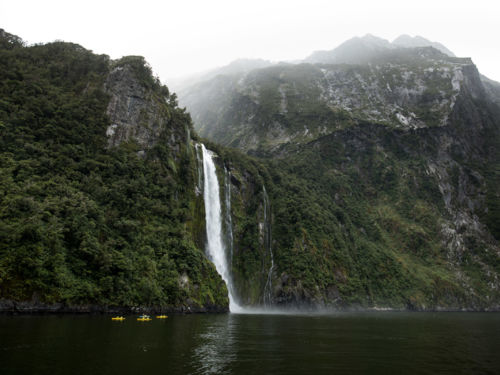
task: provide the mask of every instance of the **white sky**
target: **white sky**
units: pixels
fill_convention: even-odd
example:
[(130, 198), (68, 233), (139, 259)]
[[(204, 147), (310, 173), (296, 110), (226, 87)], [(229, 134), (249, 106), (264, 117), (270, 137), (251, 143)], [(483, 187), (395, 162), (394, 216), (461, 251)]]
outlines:
[(391, 40), (401, 34), (419, 35), (444, 44), (458, 56), (472, 57), (482, 74), (500, 82), (500, 0), (416, 0), (412, 1), (398, 0), (377, 1), (347, 0), (336, 1), (316, 0), (299, 1), (289, 0), (210, 0), (116, 1), (0, 0), (0, 28), (19, 36), (29, 43), (49, 42), (58, 39), (77, 43), (97, 53), (104, 53), (116, 58), (126, 55), (144, 55), (160, 78), (168, 84), (169, 78), (176, 78), (224, 65), (237, 58), (261, 58), (275, 61), (302, 59), (315, 50), (332, 49), (349, 38), (369, 33)]

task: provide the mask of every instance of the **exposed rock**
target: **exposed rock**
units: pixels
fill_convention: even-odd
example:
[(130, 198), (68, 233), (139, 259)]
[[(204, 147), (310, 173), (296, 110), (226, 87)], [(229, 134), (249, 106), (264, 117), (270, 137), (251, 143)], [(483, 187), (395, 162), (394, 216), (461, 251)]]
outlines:
[(152, 91), (147, 89), (137, 78), (131, 66), (127, 65), (115, 67), (108, 76), (105, 85), (106, 92), (110, 94), (110, 99), (107, 111), (111, 121), (111, 125), (107, 128), (108, 144), (111, 147), (117, 146), (122, 142), (134, 140), (145, 150), (154, 146), (159, 139), (160, 134), (165, 127), (168, 121), (168, 114), (165, 102), (162, 103), (165, 99), (158, 98)]
[(377, 51), (376, 55), (352, 65), (338, 64), (321, 64), (277, 65), (235, 75), (221, 75), (181, 91), (181, 101), (192, 114), (195, 126), (201, 135), (227, 146), (236, 147), (252, 153), (276, 152), (282, 145), (304, 143), (364, 120), (406, 130), (446, 125), (462, 88), (475, 98), (484, 98), (484, 89), (476, 68), (468, 58), (452, 58), (431, 47), (415, 48), (390, 48), (380, 41), (367, 37), (352, 40), (349, 45), (355, 42), (371, 46), (369, 51)]

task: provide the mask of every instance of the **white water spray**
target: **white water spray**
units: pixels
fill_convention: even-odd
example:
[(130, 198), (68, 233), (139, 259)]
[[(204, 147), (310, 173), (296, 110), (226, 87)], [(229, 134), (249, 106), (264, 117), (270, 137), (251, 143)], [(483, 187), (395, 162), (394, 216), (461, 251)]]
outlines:
[(204, 180), (204, 197), (206, 217), (207, 247), (208, 256), (225, 282), (228, 290), (231, 312), (241, 312), (242, 308), (236, 301), (234, 293), (230, 270), (228, 266), (226, 250), (223, 241), (222, 236), (221, 207), (218, 178), (217, 178), (215, 165), (212, 159), (212, 154), (202, 145)]

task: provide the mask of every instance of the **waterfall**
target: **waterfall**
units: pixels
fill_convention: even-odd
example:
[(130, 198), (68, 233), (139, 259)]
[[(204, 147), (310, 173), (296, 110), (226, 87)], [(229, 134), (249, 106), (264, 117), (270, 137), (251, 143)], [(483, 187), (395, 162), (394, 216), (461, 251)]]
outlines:
[(263, 187), (264, 205), (264, 245), (268, 251), (270, 258), (270, 262), (271, 264), (268, 273), (263, 296), (264, 305), (268, 306), (272, 304), (272, 275), (274, 267), (274, 259), (272, 250), (271, 219), (271, 213), (268, 196), (264, 185)]
[(229, 267), (228, 266), (227, 255), (222, 236), (221, 206), (218, 179), (216, 173), (216, 169), (210, 152), (202, 145), (204, 179), (204, 197), (206, 217), (207, 246), (206, 250), (209, 258), (215, 266), (217, 271), (226, 283), (229, 295), (230, 307), (230, 312), (237, 312), (242, 310), (236, 301)]

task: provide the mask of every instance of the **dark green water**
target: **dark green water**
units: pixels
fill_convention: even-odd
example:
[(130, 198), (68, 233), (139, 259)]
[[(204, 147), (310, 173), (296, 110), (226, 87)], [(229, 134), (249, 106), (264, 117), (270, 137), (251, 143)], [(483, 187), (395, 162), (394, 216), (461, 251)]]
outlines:
[(401, 313), (387, 312), (325, 315), (206, 315), (172, 316), (165, 321), (157, 320), (145, 323), (138, 322), (131, 316), (123, 323), (111, 321), (109, 316), (0, 316), (0, 374), (256, 374), (500, 374), (500, 313)]

